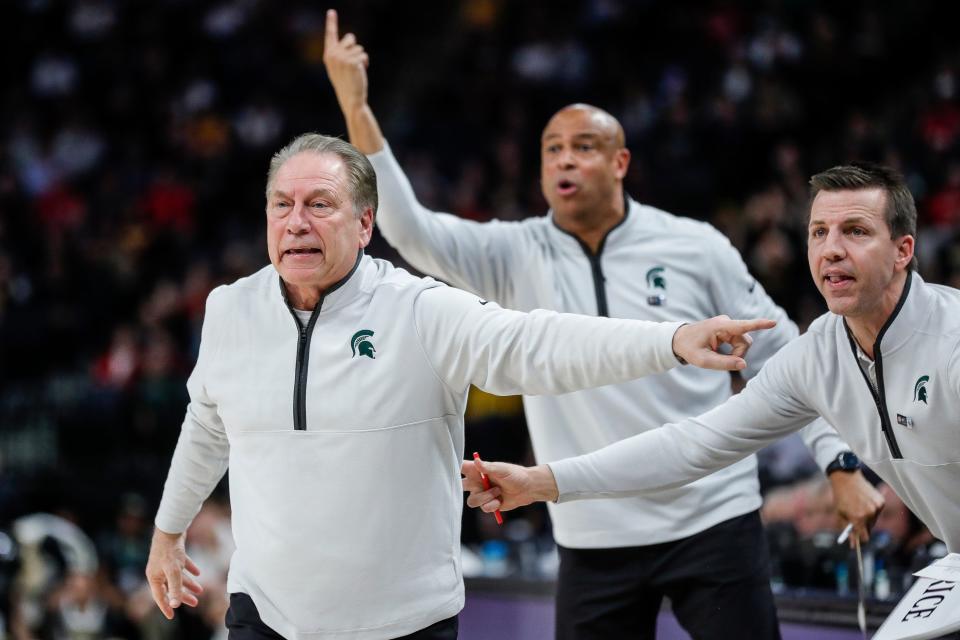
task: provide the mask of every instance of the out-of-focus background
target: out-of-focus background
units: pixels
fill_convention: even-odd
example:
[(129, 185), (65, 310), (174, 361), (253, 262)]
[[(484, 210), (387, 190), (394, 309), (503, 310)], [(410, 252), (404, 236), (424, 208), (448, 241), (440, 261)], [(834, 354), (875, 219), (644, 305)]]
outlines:
[[(270, 155), (298, 132), (345, 133), (321, 60), (325, 4), (304, 2), (154, 0), (10, 0), (2, 6), (0, 125), (0, 530), (0, 618), (17, 638), (221, 638), (225, 570), (231, 549), (228, 495), (218, 489), (190, 531), (189, 550), (205, 570), (204, 606), (169, 625), (157, 614), (142, 581), (155, 509), (186, 404), (185, 381), (195, 358), (207, 292), (265, 265), (263, 181)], [(923, 0), (901, 3), (780, 1), (675, 3), (641, 0), (398, 2), (365, 0), (338, 4), (342, 29), (354, 31), (370, 54), (371, 103), (424, 205), (479, 220), (544, 214), (538, 182), (539, 134), (550, 113), (578, 100), (602, 106), (622, 120), (633, 156), (626, 188), (636, 200), (710, 222), (729, 236), (766, 289), (802, 327), (825, 310), (806, 271), (804, 239), (807, 178), (814, 172), (853, 159), (879, 160), (903, 171), (918, 203), (920, 273), (929, 281), (960, 286), (960, 40), (946, 3)], [(837, 534), (829, 488), (797, 441), (788, 440), (761, 456), (776, 589), (786, 603), (846, 596), (856, 589), (847, 550), (832, 543)], [(465, 565), (473, 592), (506, 600), (547, 594), (557, 565), (545, 509), (513, 513), (501, 530), (475, 511), (464, 514)], [(887, 503), (868, 552), (868, 586), (877, 603), (897, 598), (916, 568), (944, 550), (886, 489)], [(468, 417), (467, 451), (479, 449), (486, 458), (531, 462), (520, 402), (474, 393)], [(369, 254), (403, 263), (376, 235)], [(515, 622), (513, 638), (543, 637)], [(462, 638), (483, 638), (466, 617)]]

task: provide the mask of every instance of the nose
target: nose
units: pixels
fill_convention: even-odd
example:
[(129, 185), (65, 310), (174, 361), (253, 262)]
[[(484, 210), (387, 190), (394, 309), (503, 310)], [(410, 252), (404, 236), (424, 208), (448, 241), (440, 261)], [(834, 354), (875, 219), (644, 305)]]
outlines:
[(575, 157), (570, 147), (564, 145), (557, 155), (556, 160), (557, 166), (562, 169), (568, 169), (575, 166)]
[(837, 261), (845, 258), (845, 248), (843, 241), (842, 233), (838, 230), (830, 230), (824, 240), (822, 247), (822, 254), (824, 258), (830, 261)]
[(301, 203), (296, 203), (291, 212), (287, 217), (287, 221), (286, 232), (294, 235), (303, 235), (309, 231), (309, 225), (305, 208)]

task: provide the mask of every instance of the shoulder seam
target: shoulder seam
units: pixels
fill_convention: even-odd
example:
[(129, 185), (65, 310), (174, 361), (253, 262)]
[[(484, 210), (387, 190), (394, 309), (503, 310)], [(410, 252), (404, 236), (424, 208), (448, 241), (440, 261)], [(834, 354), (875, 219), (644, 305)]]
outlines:
[(449, 384), (440, 376), (430, 358), (423, 344), (423, 340), (417, 320), (417, 304), (421, 296), (428, 291), (444, 286), (438, 282), (436, 285), (425, 287), (415, 294), (412, 307), (412, 322), (415, 333), (417, 337), (417, 344), (428, 366), (433, 374), (443, 387), (451, 393), (455, 395), (457, 391), (451, 388)]

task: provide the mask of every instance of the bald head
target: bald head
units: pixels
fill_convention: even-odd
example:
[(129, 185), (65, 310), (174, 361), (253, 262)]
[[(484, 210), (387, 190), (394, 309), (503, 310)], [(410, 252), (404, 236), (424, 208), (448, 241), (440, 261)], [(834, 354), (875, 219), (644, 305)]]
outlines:
[(625, 148), (625, 136), (623, 128), (617, 119), (608, 112), (595, 106), (582, 103), (576, 103), (561, 108), (548, 122), (543, 133), (544, 137), (550, 132), (551, 126), (558, 118), (577, 115), (581, 116), (583, 122), (588, 122), (605, 141), (615, 149)]
[(586, 104), (572, 104), (558, 111), (547, 123), (541, 138), (541, 184), (543, 193), (553, 212), (555, 222), (574, 235), (584, 230), (603, 230), (617, 224), (624, 215), (623, 181), (628, 168), (630, 155), (625, 146), (624, 132), (619, 122), (604, 110)]

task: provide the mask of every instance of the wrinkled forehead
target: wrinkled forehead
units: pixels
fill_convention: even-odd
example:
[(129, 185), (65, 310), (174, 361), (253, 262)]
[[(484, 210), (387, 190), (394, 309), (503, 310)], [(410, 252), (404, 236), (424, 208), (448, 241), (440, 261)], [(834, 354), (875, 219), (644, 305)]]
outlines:
[(624, 146), (624, 137), (622, 128), (618, 121), (610, 114), (600, 109), (586, 105), (573, 105), (560, 110), (548, 122), (542, 134), (542, 140), (566, 137), (587, 136), (597, 138), (619, 147)]
[(345, 188), (347, 181), (347, 168), (343, 160), (335, 154), (304, 151), (293, 156), (284, 162), (278, 169), (270, 189), (280, 189), (285, 190), (311, 184), (320, 185), (335, 189)]
[(809, 225), (837, 224), (853, 220), (871, 221), (886, 224), (887, 192), (878, 186), (869, 188), (842, 190), (822, 190), (817, 193), (811, 204), (809, 220)]

